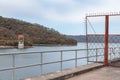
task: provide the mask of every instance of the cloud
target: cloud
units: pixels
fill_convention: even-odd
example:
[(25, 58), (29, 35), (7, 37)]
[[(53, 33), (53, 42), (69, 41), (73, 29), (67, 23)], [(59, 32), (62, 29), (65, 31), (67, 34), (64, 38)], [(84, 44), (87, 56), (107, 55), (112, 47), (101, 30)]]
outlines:
[[(57, 2), (57, 0), (52, 0), (52, 2), (50, 3), (51, 0), (48, 0), (50, 1), (46, 0), (44, 0), (49, 2), (48, 3), (49, 3), (46, 8), (46, 6), (41, 6), (42, 9), (43, 7), (43, 11), (41, 11), (43, 15), (44, 16), (49, 19), (58, 21), (67, 22), (77, 22), (75, 21), (79, 22), (80, 21), (81, 13), (83, 15), (82, 11), (80, 11), (78, 10), (79, 6), (76, 6), (79, 4), (72, 0), (61, 0)], [(45, 3), (46, 5), (47, 2)]]
[(85, 0), (8, 0), (10, 1), (6, 0), (0, 0), (0, 14), (23, 14), (33, 16), (35, 16), (39, 18), (43, 17), (44, 18), (49, 20), (67, 23), (80, 23), (78, 22), (83, 21), (86, 13), (91, 13), (108, 12), (112, 12), (120, 10), (120, 6), (119, 5), (120, 1), (118, 0), (101, 0), (99, 1), (93, 0), (90, 2), (86, 1), (88, 0), (83, 1)]
[(44, 0), (42, 1), (54, 4), (66, 4), (73, 3), (73, 0)]
[[(11, 15), (14, 14), (21, 14), (19, 13), (24, 14), (31, 14), (32, 12), (32, 7), (33, 9), (35, 4), (33, 0), (8, 0), (10, 1), (6, 0), (0, 0), (0, 14), (11, 14)], [(1, 16), (2, 16), (3, 15), (1, 15)]]
[[(67, 22), (79, 23), (79, 22), (84, 20), (85, 14), (88, 13), (88, 14), (90, 13), (105, 14), (109, 12), (119, 11), (118, 10), (120, 9), (119, 4), (120, 1), (116, 0), (112, 1), (114, 0), (105, 0), (97, 1), (97, 3), (92, 1), (93, 2), (92, 5), (84, 2), (84, 4), (82, 4), (82, 1), (80, 2), (76, 0), (71, 0), (70, 2), (67, 0), (65, 1), (68, 1), (66, 5), (63, 4), (63, 3), (65, 2), (61, 2), (62, 4), (62, 5), (61, 6), (65, 8), (61, 8), (66, 11), (64, 12), (65, 11), (61, 12), (58, 11), (60, 11), (59, 7), (57, 11), (55, 8), (49, 8), (49, 10), (48, 10), (45, 8), (46, 11), (43, 11), (43, 13), (47, 18), (58, 21)], [(52, 0), (55, 1), (56, 4), (56, 0)], [(97, 4), (99, 5), (96, 5)]]

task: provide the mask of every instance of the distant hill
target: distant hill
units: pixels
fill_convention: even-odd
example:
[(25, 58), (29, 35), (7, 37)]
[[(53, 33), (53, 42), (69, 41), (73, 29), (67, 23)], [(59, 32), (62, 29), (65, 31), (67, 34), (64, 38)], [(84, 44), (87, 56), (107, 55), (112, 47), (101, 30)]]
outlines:
[(86, 40), (86, 39), (85, 35), (67, 35), (68, 38), (71, 38), (77, 40), (77, 42), (85, 42)]
[[(89, 35), (88, 38), (88, 42), (102, 43), (104, 42), (104, 36), (102, 35), (96, 35), (92, 36), (94, 35)], [(71, 35), (67, 35), (68, 38), (71, 38), (77, 40), (77, 42), (86, 42), (86, 36), (84, 35), (73, 35), (75, 36)], [(120, 43), (120, 35), (119, 34), (117, 35), (109, 35), (109, 43)]]
[(45, 27), (45, 26), (37, 24), (33, 24), (28, 22), (23, 21), (11, 18), (7, 18), (0, 16), (0, 45), (11, 45), (13, 46), (17, 45), (17, 37), (19, 33), (22, 33), (25, 37), (25, 45), (43, 44), (58, 45), (76, 45), (77, 43), (77, 41), (71, 38), (66, 37), (66, 36), (61, 34), (53, 29)]

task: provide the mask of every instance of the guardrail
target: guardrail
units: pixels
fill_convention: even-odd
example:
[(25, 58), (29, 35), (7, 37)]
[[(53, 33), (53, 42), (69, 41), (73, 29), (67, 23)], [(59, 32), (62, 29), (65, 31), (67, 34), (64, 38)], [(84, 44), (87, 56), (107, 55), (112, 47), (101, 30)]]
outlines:
[(120, 67), (119, 60), (120, 62), (120, 47), (113, 47), (115, 48), (110, 48), (111, 52), (112, 53), (108, 53), (110, 54), (109, 61), (110, 65), (116, 67)]
[[(89, 58), (88, 56), (88, 62), (99, 62), (103, 63), (104, 61), (104, 48), (96, 48), (94, 49), (90, 49), (88, 50), (88, 54)], [(110, 47), (109, 49), (108, 47), (108, 54), (109, 52), (108, 56), (109, 62), (110, 64), (112, 60), (113, 61), (115, 59), (116, 59), (120, 58), (120, 47)], [(90, 60), (91, 57), (95, 57), (91, 59), (93, 59), (94, 60)]]
[[(94, 55), (92, 54), (93, 55), (88, 55), (87, 53), (87, 49), (81, 49), (69, 50), (65, 50), (51, 51), (35, 52), (30, 52), (20, 53), (16, 53), (0, 54), (0, 57), (4, 57), (9, 56), (11, 57), (11, 66), (7, 68), (0, 68), (0, 72), (3, 71), (11, 71), (11, 74), (12, 78), (7, 80), (18, 80), (14, 77), (16, 76), (14, 75), (18, 73), (15, 73), (15, 71), (23, 68), (26, 68), (38, 66), (40, 68), (39, 73), (40, 71), (40, 75), (45, 74), (44, 69), (45, 71), (44, 67), (45, 65), (56, 64), (56, 63), (60, 65), (57, 65), (61, 68), (60, 69), (56, 71), (61, 71), (65, 69), (68, 69), (64, 67), (66, 66), (65, 65), (66, 61), (68, 63), (69, 61), (73, 61), (75, 63), (69, 65), (74, 65), (71, 67), (76, 67), (81, 65), (83, 59), (85, 63), (82, 65), (90, 64), (88, 63), (92, 61), (89, 60), (90, 58), (95, 60), (92, 62), (99, 62), (99, 59), (101, 59), (101, 58), (97, 58), (102, 56), (103, 58), (103, 52), (102, 54), (104, 48), (97, 48), (95, 49), (88, 49), (89, 54), (90, 52), (94, 53)], [(19, 66), (19, 62), (21, 64), (23, 62), (24, 64), (20, 65)], [(111, 48), (110, 47), (110, 51), (112, 51), (111, 49), (115, 49), (113, 48)], [(27, 61), (25, 61), (26, 63), (24, 63), (24, 61), (25, 59)], [(0, 79), (1, 80), (3, 79), (3, 80), (6, 80), (4, 79), (3, 78), (1, 79)], [(33, 61), (34, 60), (36, 61), (32, 62), (30, 61)], [(102, 62), (104, 59), (102, 58)], [(24, 59), (21, 59), (22, 58), (24, 57)], [(71, 57), (71, 58), (69, 57), (70, 55)], [(5, 76), (4, 73), (3, 76)], [(26, 64), (27, 63), (28, 61), (28, 64)], [(57, 58), (56, 56), (57, 54)], [(34, 59), (38, 59), (36, 60)], [(37, 61), (37, 63), (35, 62)], [(21, 76), (20, 74), (19, 76)], [(24, 76), (23, 78), (25, 78)], [(102, 49), (102, 52), (101, 51)], [(37, 56), (34, 56), (35, 55)], [(35, 57), (32, 57), (33, 56)], [(20, 58), (20, 61), (19, 59)], [(79, 61), (80, 60), (82, 61)], [(52, 67), (51, 68), (52, 70)]]

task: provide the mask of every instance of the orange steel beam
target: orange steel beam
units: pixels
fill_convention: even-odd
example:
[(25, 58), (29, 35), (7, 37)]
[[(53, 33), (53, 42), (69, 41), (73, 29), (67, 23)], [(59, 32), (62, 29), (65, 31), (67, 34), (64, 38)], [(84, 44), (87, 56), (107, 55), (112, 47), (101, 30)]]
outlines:
[(109, 15), (106, 15), (105, 18), (105, 42), (104, 55), (104, 65), (107, 66), (108, 66), (108, 44), (109, 32)]
[[(108, 43), (109, 33), (109, 16), (120, 16), (120, 12), (116, 12), (118, 13), (115, 12), (113, 13), (103, 14), (99, 14), (93, 13), (95, 14), (90, 14), (86, 15), (86, 19), (89, 17), (104, 17), (105, 15), (105, 36), (104, 34), (105, 38), (105, 42), (104, 55), (104, 65), (106, 66), (110, 65), (108, 63), (108, 45), (109, 41)], [(115, 35), (119, 36), (119, 34), (109, 34), (111, 35)], [(89, 36), (89, 34), (86, 35)], [(87, 25), (87, 20), (86, 23)], [(90, 35), (91, 35), (91, 34), (90, 33)], [(96, 33), (96, 35), (97, 35), (97, 34)]]
[[(96, 14), (92, 13), (94, 14), (86, 15), (86, 17), (102, 17), (103, 15), (103, 17), (107, 15), (108, 14)], [(108, 16), (120, 16), (120, 12), (118, 13), (109, 13)]]
[(86, 32), (86, 36), (87, 48), (88, 50), (88, 35), (87, 28), (88, 30), (87, 24), (87, 16), (85, 20), (86, 20), (85, 22)]
[[(106, 34), (86, 34), (89, 36), (104, 36)], [(120, 34), (109, 34), (109, 36), (120, 36)]]
[(88, 30), (87, 23), (87, 16), (85, 17), (85, 21), (86, 33), (86, 44), (87, 48), (86, 46), (87, 50), (87, 65), (88, 63), (89, 59), (88, 56), (89, 56), (88, 49), (88, 35), (87, 28)]

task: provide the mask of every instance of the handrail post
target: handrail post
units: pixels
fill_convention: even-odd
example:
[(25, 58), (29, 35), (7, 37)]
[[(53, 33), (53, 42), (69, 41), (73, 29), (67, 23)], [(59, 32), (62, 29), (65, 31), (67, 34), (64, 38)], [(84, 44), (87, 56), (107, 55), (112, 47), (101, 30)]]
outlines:
[(75, 50), (75, 67), (77, 67), (77, 50)]
[(97, 54), (98, 49), (96, 47), (96, 62), (98, 61), (97, 57), (98, 59), (98, 52)]
[(112, 53), (112, 48), (110, 48), (110, 62), (112, 59), (111, 57)]
[[(118, 52), (119, 58), (120, 56), (120, 52)], [(119, 49), (120, 51), (120, 46)]]
[(61, 54), (60, 63), (60, 69), (62, 72), (63, 67), (62, 64), (63, 56), (63, 52), (61, 50)]
[(41, 67), (40, 65), (41, 76), (43, 73), (42, 69), (43, 63), (43, 53), (41, 51)]
[(13, 53), (12, 58), (12, 63), (13, 61), (12, 66), (12, 80), (14, 80), (15, 76), (14, 75), (16, 74), (14, 74), (15, 62), (15, 55)]

